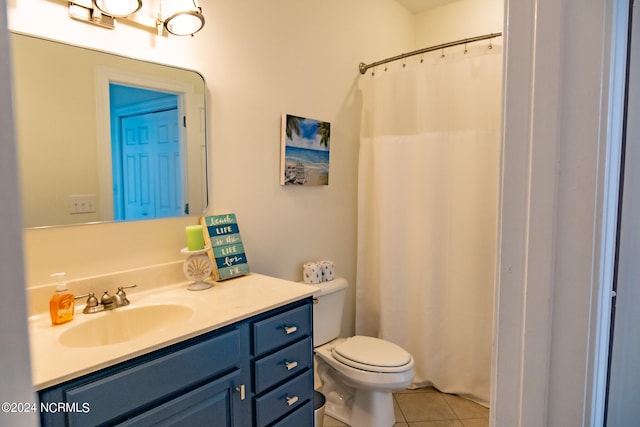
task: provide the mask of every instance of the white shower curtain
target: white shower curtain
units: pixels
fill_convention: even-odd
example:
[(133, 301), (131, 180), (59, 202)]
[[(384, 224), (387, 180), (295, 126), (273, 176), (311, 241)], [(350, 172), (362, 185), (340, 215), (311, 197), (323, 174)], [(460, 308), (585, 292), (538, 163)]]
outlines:
[(358, 204), (358, 249), (356, 289), (356, 333), (385, 339), (396, 343), (411, 353), (415, 360), (414, 386), (433, 386), (444, 392), (462, 395), (488, 406), (490, 385), (494, 275), (495, 268), (502, 60), (501, 43), (478, 42), (467, 47), (459, 46), (402, 62), (389, 64), (361, 77), (360, 85), (363, 101), (359, 163)]

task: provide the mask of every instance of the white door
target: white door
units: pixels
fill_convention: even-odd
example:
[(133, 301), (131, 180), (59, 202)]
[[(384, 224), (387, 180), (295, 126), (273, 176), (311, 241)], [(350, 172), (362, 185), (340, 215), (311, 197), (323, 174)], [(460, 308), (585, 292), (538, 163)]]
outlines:
[(183, 208), (182, 181), (180, 138), (177, 109), (161, 111), (121, 118), (122, 180), (121, 184), (122, 192), (123, 220), (159, 218), (182, 215)]

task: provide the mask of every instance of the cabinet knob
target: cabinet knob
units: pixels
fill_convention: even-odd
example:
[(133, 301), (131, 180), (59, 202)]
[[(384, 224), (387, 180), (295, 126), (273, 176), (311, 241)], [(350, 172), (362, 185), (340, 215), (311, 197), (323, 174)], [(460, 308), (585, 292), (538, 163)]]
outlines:
[(235, 390), (240, 393), (240, 398), (241, 400), (245, 400), (245, 385), (243, 384), (239, 386), (237, 386), (236, 385)]
[(285, 363), (286, 369), (290, 371), (298, 366), (298, 362), (296, 361), (285, 361)]
[(299, 400), (298, 396), (295, 396), (291, 397), (287, 396), (285, 397), (287, 405), (290, 406), (294, 404)]
[(284, 329), (287, 335), (294, 333), (297, 331), (297, 326), (284, 326)]

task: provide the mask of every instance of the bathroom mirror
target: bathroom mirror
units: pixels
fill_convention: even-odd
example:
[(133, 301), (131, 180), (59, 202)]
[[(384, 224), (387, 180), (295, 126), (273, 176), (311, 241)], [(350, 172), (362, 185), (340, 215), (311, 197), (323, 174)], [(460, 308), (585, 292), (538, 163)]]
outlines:
[(202, 214), (207, 206), (206, 130), (205, 123), (205, 81), (198, 72), (143, 61), (26, 35), (13, 33), (11, 37), (15, 117), (24, 227), (34, 227), (151, 219)]

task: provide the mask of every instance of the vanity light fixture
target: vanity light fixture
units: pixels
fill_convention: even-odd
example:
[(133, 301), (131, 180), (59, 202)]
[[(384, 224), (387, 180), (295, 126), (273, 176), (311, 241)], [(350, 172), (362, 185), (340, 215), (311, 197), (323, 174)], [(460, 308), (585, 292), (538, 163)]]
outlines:
[(69, 15), (71, 18), (110, 29), (114, 29), (116, 19), (121, 20), (120, 22), (129, 23), (135, 26), (154, 31), (159, 35), (171, 34), (176, 35), (193, 35), (203, 27), (205, 22), (201, 8), (196, 0), (162, 0), (157, 19), (145, 16), (139, 16), (137, 12), (142, 8), (142, 0), (68, 0)]
[(163, 0), (161, 6), (160, 19), (166, 31), (172, 34), (181, 36), (188, 35), (192, 35), (199, 31), (204, 25), (205, 21), (200, 7), (196, 0)]
[(91, 0), (75, 0), (68, 2), (69, 16), (73, 19), (89, 23), (110, 29), (114, 29), (115, 23), (115, 17), (106, 14), (102, 14), (99, 9), (95, 8)]
[(93, 2), (96, 8), (104, 14), (117, 18), (121, 18), (129, 16), (139, 11), (142, 6), (142, 0), (94, 0)]

